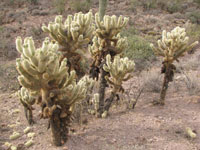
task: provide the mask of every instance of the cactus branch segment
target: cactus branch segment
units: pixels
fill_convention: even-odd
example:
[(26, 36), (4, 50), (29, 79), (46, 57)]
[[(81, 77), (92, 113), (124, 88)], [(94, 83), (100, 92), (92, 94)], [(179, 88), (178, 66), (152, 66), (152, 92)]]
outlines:
[(88, 12), (87, 14), (84, 14), (80, 12), (78, 13), (76, 13), (73, 17), (72, 15), (68, 15), (67, 19), (66, 19), (63, 24), (63, 20), (62, 16), (56, 16), (55, 21), (48, 24), (48, 26), (43, 25), (42, 28), (43, 31), (49, 33), (52, 38), (59, 43), (59, 45), (69, 49), (64, 49), (67, 51), (76, 51), (78, 47), (79, 48), (85, 44), (88, 44), (93, 36), (93, 32), (95, 29), (93, 22), (92, 24), (93, 18), (92, 12)]
[(123, 38), (120, 36), (120, 32), (127, 24), (129, 19), (125, 17), (120, 16), (118, 19), (115, 15), (111, 16), (104, 16), (104, 17), (103, 21), (100, 21), (99, 15), (98, 12), (95, 16), (95, 20), (97, 28), (95, 32), (95, 35), (93, 39), (93, 44), (88, 46), (90, 47), (88, 48), (90, 53), (93, 58), (93, 62), (91, 66), (92, 66), (91, 73), (93, 77), (98, 79), (98, 75), (100, 72), (100, 67), (107, 54), (110, 54), (112, 57), (118, 54), (122, 53), (122, 51), (128, 46), (127, 37)]
[(132, 77), (131, 74), (134, 70), (134, 66), (135, 66), (134, 62), (130, 60), (127, 57), (123, 58), (118, 57), (120, 56), (115, 56), (113, 61), (112, 63), (111, 57), (112, 56), (108, 55), (106, 57), (106, 64), (104, 64), (103, 69), (107, 72), (109, 72), (109, 76), (107, 76), (105, 77), (107, 81), (112, 87), (112, 91), (110, 97), (106, 100), (105, 111), (109, 112), (108, 111), (110, 107), (111, 105), (111, 104), (118, 92), (124, 92), (124, 90), (122, 86), (123, 81), (127, 81), (128, 80)]
[(107, 80), (109, 84), (113, 86), (113, 90), (114, 92), (118, 92), (123, 91), (122, 85), (123, 81), (125, 81), (129, 80), (132, 76), (129, 74), (134, 71), (134, 66), (135, 66), (134, 62), (130, 60), (127, 57), (123, 58), (118, 57), (120, 56), (115, 56), (113, 61), (112, 63), (111, 57), (112, 56), (108, 55), (106, 57), (106, 64), (104, 64), (103, 68), (107, 73), (108, 71), (110, 76), (106, 76), (106, 80)]
[(59, 45), (60, 46), (59, 51), (63, 52), (62, 53), (62, 57), (61, 60), (65, 58), (67, 58), (68, 62), (69, 70), (76, 70), (77, 74), (84, 73), (84, 70), (81, 70), (81, 60), (83, 56), (82, 51), (83, 50), (85, 45), (86, 45), (90, 42), (93, 37), (93, 33), (95, 29), (95, 25), (93, 23), (93, 16), (92, 12), (88, 12), (86, 15), (80, 12), (78, 14), (77, 12), (74, 16), (70, 15), (69, 14), (67, 18), (64, 22), (62, 16), (56, 16), (54, 22), (50, 22), (47, 26), (43, 25), (42, 28), (43, 31), (49, 33), (50, 37), (56, 41)]

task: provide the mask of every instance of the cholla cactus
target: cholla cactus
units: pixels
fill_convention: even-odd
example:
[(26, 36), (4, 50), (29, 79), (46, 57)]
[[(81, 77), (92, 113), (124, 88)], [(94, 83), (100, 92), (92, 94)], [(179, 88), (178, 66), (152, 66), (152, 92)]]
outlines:
[(33, 124), (33, 119), (31, 118), (33, 118), (32, 114), (32, 110), (33, 110), (32, 106), (36, 101), (36, 97), (30, 95), (27, 89), (23, 87), (18, 91), (18, 95), (20, 99), (20, 102), (23, 104), (24, 108), (25, 115), (27, 120), (28, 120), (29, 124)]
[(22, 87), (18, 92), (18, 94), (21, 100), (28, 105), (33, 105), (34, 104), (36, 99), (35, 98), (34, 96), (31, 96), (26, 88)]
[(105, 111), (109, 112), (108, 111), (114, 98), (118, 92), (124, 92), (124, 90), (122, 86), (123, 81), (125, 81), (129, 80), (132, 76), (129, 74), (134, 71), (134, 66), (135, 66), (134, 62), (130, 60), (127, 57), (123, 58), (118, 57), (120, 56), (116, 56), (115, 55), (113, 63), (111, 60), (111, 56), (109, 55), (107, 55), (106, 58), (106, 64), (104, 64), (103, 69), (107, 72), (109, 72), (109, 76), (106, 76), (106, 79), (111, 86), (113, 86), (110, 98), (106, 100), (107, 103), (105, 107)]
[(97, 27), (96, 31), (96, 35), (93, 39), (93, 45), (89, 45), (89, 51), (93, 58), (92, 68), (91, 71), (93, 78), (97, 78), (98, 80), (98, 72), (100, 68), (102, 62), (105, 58), (107, 54), (110, 54), (112, 57), (118, 54), (122, 53), (122, 52), (128, 45), (127, 38), (122, 38), (120, 35), (120, 31), (127, 25), (128, 19), (127, 17), (123, 18), (121, 15), (118, 19), (117, 17), (113, 15), (112, 17), (110, 16), (105, 15), (103, 21), (100, 21), (100, 19), (98, 13), (95, 16), (95, 20)]
[(100, 19), (98, 12), (95, 16), (95, 20), (97, 28), (95, 32), (95, 36), (93, 39), (93, 45), (89, 45), (89, 51), (91, 54), (93, 58), (93, 62), (91, 66), (90, 75), (98, 80), (99, 74), (100, 73), (101, 74), (99, 91), (99, 108), (98, 112), (100, 117), (103, 112), (104, 102), (104, 97), (105, 89), (107, 84), (105, 78), (105, 74), (109, 74), (103, 70), (103, 66), (105, 63), (106, 55), (110, 54), (112, 58), (116, 55), (122, 53), (122, 52), (128, 44), (127, 43), (127, 39), (120, 36), (120, 32), (127, 24), (129, 19), (121, 16), (118, 18), (115, 16), (107, 16), (109, 15), (104, 16), (103, 20), (101, 22)]
[(69, 75), (67, 66), (66, 59), (64, 59), (60, 62), (61, 55), (58, 51), (58, 44), (50, 42), (48, 38), (45, 39), (41, 48), (36, 49), (32, 38), (25, 38), (23, 45), (22, 39), (19, 36), (16, 40), (16, 45), (17, 49), (21, 55), (21, 58), (18, 58), (16, 63), (18, 71), (20, 75), (18, 78), (19, 82), (23, 87), (21, 90), (20, 94), (22, 101), (28, 104), (32, 95), (40, 97), (41, 100), (37, 102), (42, 106), (42, 112), (41, 117), (45, 118), (49, 118), (50, 122), (50, 126), (52, 130), (53, 141), (55, 145), (61, 145), (62, 140), (64, 143), (67, 139), (68, 128), (70, 121), (70, 117), (72, 113), (74, 106), (76, 102), (84, 99), (86, 94), (88, 84), (91, 85), (90, 80), (83, 79), (76, 83), (75, 76), (75, 71), (71, 71)]
[(99, 94), (97, 92), (96, 94), (94, 94), (93, 102), (94, 104), (94, 108), (96, 112), (99, 108)]
[(173, 63), (175, 60), (178, 61), (178, 58), (185, 55), (183, 54), (186, 52), (192, 50), (192, 48), (198, 44), (198, 41), (195, 42), (191, 44), (189, 44), (189, 37), (186, 36), (186, 33), (184, 28), (176, 27), (171, 32), (167, 32), (164, 30), (162, 34), (162, 40), (158, 40), (158, 45), (156, 48), (153, 44), (149, 45), (153, 48), (154, 53), (158, 56), (162, 56), (163, 58), (163, 66), (161, 72), (161, 73), (165, 73), (163, 85), (161, 92), (160, 99), (159, 101), (155, 101), (155, 104), (160, 104), (164, 105), (164, 101), (169, 82), (173, 81), (174, 72), (176, 69), (176, 68)]
[(129, 20), (129, 18), (121, 16), (118, 19), (115, 15), (111, 16), (105, 15), (102, 22), (101, 20), (100, 22), (100, 18), (98, 13), (96, 13), (95, 16), (95, 20), (97, 27), (96, 34), (102, 39), (110, 39), (110, 40), (118, 34), (127, 24)]
[(95, 62), (94, 62), (96, 66), (99, 66), (100, 62), (101, 64), (101, 59), (106, 58), (104, 57), (108, 54), (110, 54), (113, 56), (117, 54), (119, 54), (126, 48), (128, 44), (127, 42), (127, 38), (123, 38), (120, 36), (120, 32), (127, 24), (129, 19), (125, 17), (123, 18), (121, 15), (118, 19), (115, 15), (111, 16), (104, 16), (103, 22), (102, 20), (101, 22), (98, 14), (95, 15), (95, 20), (97, 27), (96, 31), (96, 35), (93, 39), (93, 45), (91, 45), (89, 46), (89, 50), (94, 59)]
[(56, 16), (55, 21), (48, 24), (48, 26), (43, 25), (42, 28), (43, 31), (49, 33), (50, 36), (56, 41), (57, 41), (60, 46), (59, 52), (60, 51), (61, 51), (63, 56), (63, 58), (67, 58), (68, 60), (69, 65), (71, 65), (70, 70), (75, 69), (76, 71), (80, 71), (80, 66), (82, 55), (80, 51), (79, 50), (83, 48), (83, 46), (89, 43), (93, 37), (93, 32), (95, 29), (95, 27), (93, 23), (93, 16), (91, 11), (86, 14), (79, 12), (80, 13), (76, 13), (73, 17), (72, 15), (68, 15), (67, 19), (63, 22), (62, 16)]

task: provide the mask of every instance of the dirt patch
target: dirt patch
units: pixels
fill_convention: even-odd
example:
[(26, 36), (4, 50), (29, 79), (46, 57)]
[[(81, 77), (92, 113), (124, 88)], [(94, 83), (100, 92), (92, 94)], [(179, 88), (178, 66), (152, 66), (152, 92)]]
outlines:
[[(200, 118), (199, 105), (200, 97), (189, 96), (182, 92), (174, 93), (173, 89), (170, 89), (166, 100), (166, 105), (163, 107), (156, 107), (151, 104), (151, 100), (158, 97), (158, 94), (144, 93), (139, 101), (135, 110), (131, 111), (127, 111), (123, 105), (117, 106), (117, 108), (112, 108), (112, 110), (109, 117), (105, 119), (97, 119), (87, 115), (88, 120), (88, 124), (80, 126), (74, 123), (73, 130), (75, 132), (71, 132), (68, 142), (62, 147), (57, 148), (51, 145), (50, 133), (47, 129), (47, 120), (40, 120), (36, 112), (33, 117), (36, 121), (31, 130), (36, 133), (36, 137), (33, 138), (35, 144), (29, 148), (31, 149), (46, 150), (44, 149), (55, 150), (65, 149), (74, 150), (116, 150), (147, 150), (154, 149), (165, 150), (163, 149), (172, 150), (180, 150), (200, 149), (199, 138), (200, 129)], [(0, 139), (0, 145), (3, 145), (7, 141), (15, 145), (23, 144), (28, 140), (27, 136), (22, 132), (28, 125), (25, 119), (22, 106), (20, 104), (18, 99), (15, 94), (1, 94), (0, 99), (0, 103), (1, 107), (0, 112), (1, 113), (0, 120), (0, 127), (1, 134)], [(186, 127), (189, 127), (197, 133), (197, 138), (192, 140), (186, 136)], [(21, 135), (19, 139), (13, 141), (9, 140), (9, 136), (15, 131), (19, 132)], [(8, 127), (13, 124), (17, 125), (13, 127)], [(19, 112), (16, 112), (16, 108), (20, 110)]]
[[(82, 125), (73, 123), (68, 141), (63, 147), (54, 147), (51, 143), (51, 139), (50, 130), (47, 130), (48, 121), (39, 119), (37, 108), (34, 112), (34, 119), (36, 122), (31, 128), (31, 132), (35, 132), (36, 136), (33, 138), (34, 144), (28, 149), (35, 150), (127, 150), (185, 150), (200, 149), (200, 97), (198, 93), (192, 94), (188, 93), (188, 89), (183, 81), (184, 76), (181, 71), (176, 73), (175, 80), (170, 86), (166, 99), (166, 105), (162, 107), (154, 106), (150, 103), (154, 100), (159, 98), (159, 90), (156, 85), (155, 90), (144, 90), (134, 110), (127, 110), (125, 102), (127, 97), (123, 97), (124, 101), (120, 101), (119, 105), (116, 105), (112, 107), (109, 117), (105, 119), (98, 119), (85, 113), (84, 116), (88, 120), (86, 124)], [(20, 6), (8, 5), (7, 1), (3, 0), (0, 4), (0, 30), (2, 34), (0, 38), (0, 123), (0, 149), (5, 150), (4, 142), (9, 142), (19, 147), (30, 139), (23, 131), (28, 125), (24, 115), (23, 108), (15, 92), (20, 88), (17, 79), (17, 72), (15, 68), (15, 59), (18, 55), (15, 46), (15, 38), (18, 36), (26, 37), (31, 35), (39, 46), (46, 35), (41, 30), (42, 24), (54, 20), (56, 13), (53, 8), (53, 6), (48, 0), (40, 0), (38, 5), (31, 5), (27, 2), (21, 4)], [(133, 26), (138, 29), (138, 34), (151, 42), (155, 42), (161, 35), (162, 29), (170, 30), (176, 26), (184, 26), (187, 21), (183, 12), (179, 12), (171, 14), (164, 9), (152, 9), (147, 10), (140, 6), (135, 9), (131, 8), (131, 4), (129, 0), (115, 0), (117, 1), (110, 0), (108, 5), (107, 14), (112, 15), (122, 15), (130, 17), (129, 27)], [(197, 74), (196, 79), (199, 79), (199, 59), (190, 59), (191, 55), (187, 55), (183, 60), (181, 65), (185, 68), (188, 74)], [(141, 86), (145, 79), (142, 77), (149, 74), (144, 71), (144, 75), (140, 74), (135, 76), (132, 80), (124, 84), (125, 89), (129, 89), (131, 99), (135, 94), (133, 87), (137, 91)], [(186, 127), (189, 127), (197, 134), (197, 138), (191, 139), (186, 136)], [(15, 140), (10, 140), (9, 137), (14, 131), (19, 132), (21, 136)], [(198, 9), (195, 3), (189, 3), (186, 9), (189, 11)], [(156, 61), (149, 70), (160, 70), (160, 62)], [(64, 16), (75, 13), (66, 2), (66, 11)], [(97, 13), (98, 7), (98, 0), (95, 0), (92, 4), (92, 10)], [(149, 87), (153, 86), (152, 82), (157, 82), (153, 75), (150, 82)], [(200, 56), (198, 51), (194, 56)], [(198, 20), (198, 15), (194, 18)], [(188, 65), (187, 60), (191, 60)]]

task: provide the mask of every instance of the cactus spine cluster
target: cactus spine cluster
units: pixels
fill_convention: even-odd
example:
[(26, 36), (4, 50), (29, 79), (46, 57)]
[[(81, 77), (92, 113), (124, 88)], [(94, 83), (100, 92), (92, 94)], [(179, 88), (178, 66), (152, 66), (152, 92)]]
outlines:
[(176, 69), (175, 65), (173, 63), (174, 61), (178, 61), (178, 57), (179, 59), (182, 55), (183, 57), (186, 51), (187, 52), (191, 50), (198, 44), (198, 41), (195, 42), (191, 44), (189, 42), (189, 37), (186, 36), (186, 32), (184, 28), (176, 27), (170, 32), (166, 32), (165, 29), (162, 33), (162, 39), (157, 41), (157, 47), (156, 47), (152, 44), (150, 45), (157, 56), (162, 56), (163, 58), (161, 73), (163, 73), (165, 74), (162, 88), (159, 101), (155, 101), (155, 104), (159, 104), (164, 105), (164, 103), (166, 92), (168, 88), (168, 83), (172, 81), (173, 81), (174, 72)]
[(105, 15), (102, 21), (101, 21), (98, 12), (95, 16), (96, 29), (94, 38), (93, 39), (93, 44), (88, 46), (89, 51), (93, 59), (93, 61), (91, 65), (90, 75), (98, 80), (99, 74), (100, 72), (100, 78), (99, 97), (99, 108), (97, 116), (101, 116), (101, 115), (104, 111), (104, 99), (105, 89), (107, 85), (107, 82), (105, 78), (106, 74), (110, 74), (104, 70), (103, 66), (106, 62), (106, 56), (109, 54), (113, 60), (113, 57), (119, 54), (121, 54), (127, 45), (127, 39), (122, 37), (121, 37), (120, 33), (123, 28), (127, 25), (129, 19), (123, 16), (117, 17), (115, 15), (111, 16)]
[(33, 111), (32, 105), (35, 103), (36, 99), (33, 95), (32, 97), (31, 94), (29, 94), (28, 90), (24, 87), (22, 87), (18, 92), (18, 93), (20, 100), (20, 101), (24, 107), (24, 110), (27, 121), (28, 119), (29, 124), (33, 124), (33, 120), (32, 117), (33, 119), (32, 113), (32, 109)]
[(134, 62), (130, 60), (127, 57), (123, 58), (118, 57), (120, 56), (115, 56), (113, 61), (112, 63), (111, 57), (112, 56), (108, 55), (106, 57), (106, 64), (104, 64), (103, 68), (106, 72), (110, 72), (108, 73), (110, 74), (105, 77), (107, 81), (112, 87), (111, 95), (110, 96), (106, 101), (105, 107), (105, 111), (104, 113), (108, 112), (109, 109), (114, 98), (118, 92), (124, 92), (122, 85), (123, 82), (128, 80), (132, 77), (131, 74), (134, 70), (134, 66), (135, 66)]
[[(55, 145), (61, 145), (62, 141), (65, 142), (67, 139), (68, 128), (70, 121), (70, 119), (75, 103), (85, 98), (87, 87), (91, 86), (92, 79), (84, 78), (78, 82), (76, 82), (76, 75), (75, 71), (71, 71), (68, 74), (67, 62), (66, 58), (60, 62), (61, 55), (58, 51), (58, 44), (54, 42), (50, 42), (48, 38), (45, 39), (41, 48), (36, 49), (32, 38), (25, 38), (24, 43), (20, 37), (16, 38), (16, 46), (18, 51), (21, 55), (21, 57), (17, 59), (16, 63), (17, 69), (20, 75), (18, 78), (20, 85), (23, 87), (19, 93), (20, 98), (22, 102), (28, 106), (34, 104), (36, 98), (38, 104), (40, 104), (42, 108), (41, 118), (49, 118), (51, 128), (53, 137), (53, 141)], [(53, 120), (57, 120), (56, 122)]]
[(118, 19), (116, 16), (104, 16), (104, 17), (103, 21), (100, 21), (99, 15), (98, 12), (95, 16), (95, 20), (97, 27), (95, 34), (96, 34), (93, 39), (93, 45), (89, 45), (89, 51), (93, 58), (92, 68), (93, 67), (95, 67), (99, 69), (99, 68), (101, 65), (103, 59), (105, 59), (106, 55), (109, 54), (113, 57), (114, 56), (121, 53), (126, 48), (128, 44), (127, 42), (127, 38), (123, 38), (120, 36), (120, 32), (127, 24), (129, 19), (125, 17), (123, 18), (121, 15)]
[(153, 49), (154, 53), (158, 56), (162, 56), (164, 62), (172, 63), (175, 61), (173, 60), (178, 60), (179, 57), (184, 56), (184, 53), (191, 50), (192, 48), (198, 44), (198, 41), (195, 42), (191, 44), (189, 44), (189, 37), (186, 36), (186, 33), (185, 28), (177, 27), (170, 32), (166, 32), (166, 30), (165, 29), (162, 33), (162, 39), (157, 41), (158, 46), (156, 48), (152, 43), (151, 46)]
[(122, 92), (124, 91), (122, 87), (122, 85), (123, 81), (127, 81), (128, 80), (132, 77), (130, 73), (134, 71), (134, 66), (135, 66), (134, 62), (130, 60), (127, 57), (123, 58), (118, 57), (120, 56), (115, 56), (113, 62), (111, 61), (111, 57), (112, 56), (108, 55), (106, 57), (106, 64), (104, 64), (103, 69), (107, 72), (109, 72), (109, 76), (106, 76), (106, 80), (107, 80), (109, 84), (113, 86), (113, 91), (116, 92)]
[(70, 70), (73, 70), (80, 71), (80, 67), (82, 55), (82, 50), (84, 45), (86, 45), (90, 42), (93, 37), (93, 32), (95, 29), (95, 27), (93, 23), (93, 16), (91, 11), (86, 14), (79, 12), (80, 13), (76, 13), (73, 17), (72, 15), (68, 15), (67, 19), (66, 19), (63, 24), (63, 20), (62, 16), (56, 16), (54, 22), (50, 22), (47, 26), (43, 25), (42, 28), (43, 31), (49, 33), (50, 37), (57, 41), (60, 47), (59, 51), (63, 52), (62, 53), (62, 59), (67, 57), (68, 61), (68, 65), (70, 65)]

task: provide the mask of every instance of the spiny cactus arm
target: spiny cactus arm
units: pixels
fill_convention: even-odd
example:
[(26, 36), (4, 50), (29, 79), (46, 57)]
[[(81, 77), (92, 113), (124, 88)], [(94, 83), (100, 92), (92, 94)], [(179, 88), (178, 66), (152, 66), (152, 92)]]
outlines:
[(66, 50), (76, 50), (77, 48), (81, 48), (83, 44), (88, 44), (93, 35), (93, 30), (94, 32), (95, 28), (92, 22), (93, 20), (92, 12), (88, 12), (87, 14), (84, 14), (80, 12), (75, 14), (74, 17), (71, 15), (68, 16), (64, 23), (62, 23), (62, 16), (56, 16), (55, 20), (54, 22), (50, 22), (48, 26), (43, 25), (42, 28), (42, 29), (44, 32), (48, 32), (53, 39), (66, 48)]
[(29, 92), (26, 88), (22, 87), (18, 92), (18, 95), (21, 103), (24, 107), (24, 112), (27, 120), (30, 125), (32, 125), (34, 123), (33, 119), (32, 110), (33, 110), (32, 106), (35, 102), (36, 101), (36, 97), (35, 97), (31, 95), (33, 93), (29, 93)]
[(113, 15), (114, 16), (111, 16), (105, 15), (103, 19), (103, 21), (100, 21), (99, 15), (97, 12), (95, 15), (95, 20), (97, 27), (96, 34), (101, 38), (105, 38), (105, 37), (109, 39), (111, 39), (119, 33), (122, 29), (122, 28), (126, 26), (129, 20), (129, 18), (125, 17), (123, 18), (121, 15), (117, 20), (117, 17)]
[[(48, 83), (55, 84), (62, 87), (62, 86), (66, 84), (66, 82), (71, 83), (71, 78), (68, 79), (69, 75), (68, 74), (68, 69), (66, 66), (66, 59), (63, 59), (61, 63), (60, 60), (60, 53), (57, 52), (58, 46), (56, 43), (51, 43), (47, 37), (45, 40), (41, 48), (37, 49), (33, 48), (30, 47), (34, 47), (34, 43), (31, 38), (25, 38), (24, 43), (27, 44), (26, 47), (22, 46), (22, 42), (21, 38), (17, 38), (16, 42), (18, 51), (22, 54), (21, 58), (17, 59), (16, 66), (17, 64), (17, 69), (21, 76), (18, 77), (20, 84), (25, 87), (31, 90), (36, 91), (40, 91), (41, 88), (47, 88), (49, 87)], [(32, 63), (32, 57), (34, 57), (37, 63), (37, 65)]]
[(95, 111), (97, 112), (99, 108), (99, 94), (97, 93), (95, 94), (94, 95), (94, 96), (92, 100), (92, 102), (94, 106)]
[(90, 79), (88, 75), (84, 75), (86, 76), (82, 77), (80, 81), (84, 83), (87, 90), (93, 87), (95, 83), (95, 79), (94, 81), (91, 77)]
[(165, 57), (165, 55), (163, 51), (160, 47), (156, 48), (151, 42), (150, 46), (152, 49), (155, 55)]
[(109, 55), (107, 55), (106, 58), (106, 63), (103, 67), (103, 68), (105, 71), (110, 73), (110, 77), (107, 76), (106, 79), (108, 82), (118, 89), (121, 87), (122, 82), (127, 80), (131, 78), (131, 75), (128, 73), (131, 73), (134, 69), (134, 62), (129, 60), (127, 59), (129, 58), (121, 58), (118, 56), (116, 56), (115, 55), (113, 63), (111, 60), (111, 56)]
[(84, 76), (78, 83), (74, 82), (71, 84), (70, 85), (68, 84), (64, 85), (66, 86), (65, 91), (66, 91), (64, 95), (63, 96), (62, 100), (65, 104), (69, 105), (73, 105), (76, 102), (82, 100), (86, 97), (86, 93), (89, 88), (94, 85), (94, 80), (89, 78), (88, 76)]
[(64, 76), (62, 80), (60, 80), (59, 85), (60, 88), (69, 86), (70, 85), (75, 83), (76, 73), (75, 71), (71, 71), (69, 76), (67, 73), (65, 77)]
[(119, 54), (123, 52), (128, 46), (128, 42), (127, 37), (121, 38), (120, 34), (118, 34), (117, 37), (116, 51), (117, 54)]
[(31, 96), (26, 88), (22, 87), (18, 92), (18, 96), (20, 97), (20, 101), (21, 100), (27, 104), (29, 105), (33, 105), (35, 102), (36, 97), (35, 99), (35, 97)]
[(188, 46), (184, 49), (184, 48), (179, 51), (176, 53), (175, 52), (174, 60), (175, 60), (181, 56), (183, 56), (184, 53), (189, 51), (193, 49), (199, 42), (197, 41)]

